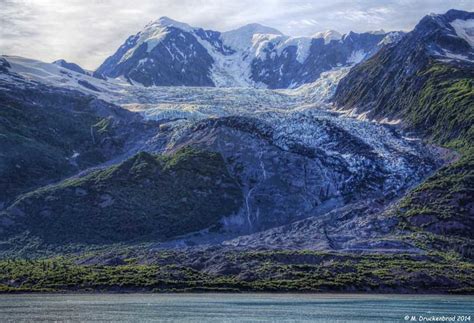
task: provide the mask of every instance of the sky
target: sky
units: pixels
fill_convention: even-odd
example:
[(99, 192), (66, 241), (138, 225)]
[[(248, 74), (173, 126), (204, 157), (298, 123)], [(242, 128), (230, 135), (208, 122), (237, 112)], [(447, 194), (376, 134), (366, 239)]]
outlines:
[(351, 31), (359, 32), (384, 29), (385, 31), (398, 30), (410, 31), (422, 17), (430, 13), (444, 13), (451, 8), (474, 11), (474, 0), (305, 0), (140, 0), (0, 0), (0, 54), (23, 56), (49, 62), (61, 58), (77, 63), (83, 67), (92, 70), (96, 68), (123, 43), (129, 35), (137, 33), (149, 22), (164, 16), (198, 27), (220, 31), (227, 31), (249, 23), (258, 23), (278, 29), (285, 34), (293, 36), (308, 36), (320, 31), (331, 29), (344, 33)]

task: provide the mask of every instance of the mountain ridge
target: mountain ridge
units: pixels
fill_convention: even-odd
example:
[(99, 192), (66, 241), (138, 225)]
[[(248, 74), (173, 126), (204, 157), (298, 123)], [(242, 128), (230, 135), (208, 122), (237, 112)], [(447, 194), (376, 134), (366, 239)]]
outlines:
[[(159, 85), (226, 86), (257, 86), (273, 88), (281, 88), (294, 87), (315, 81), (321, 73), (335, 67), (356, 63), (373, 54), (387, 34), (362, 33), (358, 34), (352, 32), (344, 36), (331, 32), (313, 37), (288, 37), (275, 29), (258, 24), (251, 24), (223, 33), (194, 27), (163, 17), (145, 26), (143, 30), (127, 39), (124, 44), (97, 69), (96, 73), (115, 78), (121, 76), (132, 82), (137, 82), (146, 86)], [(310, 66), (318, 66), (317, 71), (311, 71)], [(332, 55), (334, 59), (327, 59)]]
[[(168, 19), (151, 23), (148, 31), (131, 37), (108, 62), (116, 78), (100, 79), (57, 65), (9, 56), (0, 57), (0, 98), (5, 105), (0, 114), (0, 147), (0, 174), (7, 174), (9, 197), (0, 203), (0, 292), (37, 291), (297, 291), (473, 293), (474, 289), (473, 246), (474, 185), (473, 131), (474, 103), (470, 12), (451, 11), (444, 15), (424, 17), (412, 33), (383, 35), (377, 32), (313, 39), (309, 52), (307, 40), (275, 34), (252, 34), (252, 60), (240, 60), (243, 54), (226, 45), (219, 32), (193, 28)], [(39, 158), (23, 147), (39, 147), (41, 152), (60, 151), (49, 158)], [(183, 80), (178, 72), (190, 62), (203, 64), (193, 66), (193, 76)], [(143, 81), (165, 81), (174, 86), (144, 86)], [(39, 168), (49, 170), (41, 180), (30, 183)], [(217, 75), (224, 84), (241, 87), (212, 87)], [(246, 73), (250, 64), (256, 74), (253, 83)], [(142, 66), (147, 74), (133, 68), (143, 58)], [(135, 71), (127, 77), (117, 76), (129, 68)], [(60, 161), (73, 169), (65, 168), (50, 161)], [(167, 54), (176, 60), (160, 62)], [(34, 169), (33, 176), (22, 169)], [(275, 90), (257, 87), (286, 88)]]
[[(397, 44), (382, 49), (370, 59), (355, 67), (340, 81), (333, 100), (342, 109), (351, 109), (371, 119), (378, 119), (387, 117), (400, 119), (403, 127), (422, 136), (425, 140), (456, 150), (460, 157), (450, 165), (444, 167), (402, 199), (393, 211), (409, 226), (435, 234), (447, 236), (462, 236), (472, 238), (471, 230), (473, 226), (474, 202), (472, 198), (474, 168), (474, 48), (469, 40), (474, 36), (474, 12), (451, 10), (443, 15), (432, 15), (424, 17), (413, 31), (409, 33)], [(464, 252), (468, 255), (472, 254), (472, 248), (465, 248)]]

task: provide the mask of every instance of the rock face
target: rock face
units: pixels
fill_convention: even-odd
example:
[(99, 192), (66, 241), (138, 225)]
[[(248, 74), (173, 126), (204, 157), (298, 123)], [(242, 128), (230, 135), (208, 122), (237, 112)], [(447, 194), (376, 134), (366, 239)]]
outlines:
[(0, 73), (7, 73), (9, 68), (11, 68), (11, 66), (6, 59), (2, 57), (1, 59), (0, 57)]
[(87, 74), (85, 70), (84, 70), (78, 65), (74, 63), (68, 62), (63, 59), (61, 59), (53, 62), (53, 64), (60, 66), (75, 72), (82, 74)]
[(124, 44), (98, 68), (96, 72), (112, 78), (123, 77), (129, 81), (146, 85), (231, 86), (259, 86), (271, 88), (287, 88), (313, 82), (324, 72), (336, 67), (355, 64), (371, 56), (384, 44), (392, 39), (391, 34), (352, 33), (339, 37), (334, 32), (310, 37), (289, 37), (282, 34), (277, 30), (256, 24), (251, 24), (232, 31), (222, 33), (193, 27), (164, 17), (149, 24), (140, 32), (128, 38)]
[(385, 201), (368, 199), (363, 201), (337, 208), (320, 216), (315, 216), (261, 232), (241, 237), (224, 242), (225, 245), (240, 248), (256, 249), (261, 248), (299, 250), (342, 250), (350, 252), (367, 251), (372, 251), (388, 253), (403, 252), (420, 252), (419, 248), (414, 247), (412, 243), (401, 238), (400, 230), (396, 230), (401, 220), (396, 216), (383, 213)]

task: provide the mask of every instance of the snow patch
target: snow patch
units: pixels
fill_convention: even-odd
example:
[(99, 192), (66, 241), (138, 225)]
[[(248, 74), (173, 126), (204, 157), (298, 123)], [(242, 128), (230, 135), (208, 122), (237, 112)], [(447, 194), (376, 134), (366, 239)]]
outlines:
[(251, 54), (256, 58), (262, 59), (262, 60), (266, 59), (267, 52), (266, 51), (270, 44), (278, 43), (287, 37), (282, 35), (268, 34), (255, 34), (252, 38), (252, 44), (250, 48)]
[(216, 87), (251, 87), (256, 85), (250, 79), (251, 72), (250, 61), (251, 57), (244, 59), (238, 51), (231, 54), (224, 55), (215, 48), (211, 43), (196, 36), (196, 40), (205, 48), (214, 61), (211, 71), (210, 77)]
[(383, 118), (383, 119), (379, 121), (379, 122), (383, 124), (396, 125), (401, 123), (401, 120), (399, 119), (395, 119), (391, 120), (387, 118)]
[(278, 56), (281, 56), (284, 50), (291, 46), (297, 47), (297, 58), (298, 62), (302, 63), (305, 61), (309, 54), (311, 46), (311, 38), (307, 37), (290, 37), (281, 35), (269, 34), (255, 34), (252, 39), (252, 45), (250, 49), (250, 54), (257, 58), (264, 60), (266, 59), (268, 53), (274, 57), (275, 50)]
[(366, 57), (367, 53), (366, 53), (362, 50), (358, 50), (352, 52), (350, 57), (348, 58), (347, 63), (355, 64), (359, 63)]
[(322, 32), (318, 32), (311, 37), (317, 39), (321, 38), (325, 40), (324, 41), (325, 45), (329, 44), (331, 41), (335, 40), (337, 41), (342, 39), (342, 34), (334, 30), (329, 30)]
[(283, 35), (281, 32), (273, 28), (264, 26), (259, 24), (250, 24), (239, 28), (235, 30), (228, 31), (221, 34), (221, 38), (224, 44), (236, 50), (244, 51), (250, 48), (253, 44), (253, 39), (254, 35), (258, 34), (277, 35)]
[(297, 95), (305, 98), (307, 102), (321, 103), (326, 102), (335, 94), (336, 89), (339, 82), (349, 71), (351, 67), (343, 67), (341, 68), (335, 68), (329, 71), (321, 73), (320, 77), (316, 81), (312, 83), (305, 84), (293, 90), (287, 90), (286, 94), (287, 93), (291, 95)]
[(167, 17), (161, 17), (159, 20), (153, 21), (146, 25), (142, 31), (137, 34), (138, 38), (135, 46), (127, 51), (123, 56), (120, 61), (121, 62), (125, 61), (132, 56), (136, 49), (140, 47), (145, 42), (147, 46), (147, 53), (151, 52), (159, 43), (161, 43), (168, 33), (168, 28), (171, 27), (177, 28), (187, 32), (191, 32), (195, 29), (187, 24), (176, 21), (171, 19)]
[(457, 19), (453, 21), (450, 24), (454, 29), (458, 37), (459, 37), (465, 40), (470, 46), (474, 48), (474, 19), (470, 19), (466, 20)]
[(473, 60), (468, 57), (464, 55), (458, 54), (453, 53), (447, 50), (444, 50), (444, 56), (450, 59), (459, 60), (470, 62), (474, 62), (474, 60)]
[(386, 34), (386, 36), (377, 44), (380, 46), (386, 45), (398, 42), (404, 35), (404, 33), (399, 31), (394, 31), (396, 32), (390, 32)]
[(286, 48), (290, 46), (295, 46), (297, 49), (297, 61), (301, 63), (303, 63), (309, 55), (312, 40), (308, 37), (289, 37), (284, 41), (279, 44), (277, 48), (278, 54), (279, 55), (281, 55), (281, 52)]
[(183, 31), (192, 32), (195, 28), (185, 23), (184, 23), (177, 21), (165, 16), (163, 16), (157, 20), (150, 23), (146, 26), (153, 26), (172, 27), (177, 28), (183, 30)]

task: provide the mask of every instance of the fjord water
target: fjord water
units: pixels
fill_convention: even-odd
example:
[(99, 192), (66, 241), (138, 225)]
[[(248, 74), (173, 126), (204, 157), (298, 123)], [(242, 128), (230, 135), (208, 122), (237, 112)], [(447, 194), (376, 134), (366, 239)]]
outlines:
[(299, 322), (303, 321), (314, 322), (398, 322), (409, 321), (413, 316), (419, 321), (420, 316), (427, 318), (445, 316), (454, 317), (456, 322), (459, 316), (474, 316), (474, 296), (424, 295), (347, 295), (325, 294), (61, 294), (24, 294), (22, 295), (0, 295), (0, 321), (25, 322), (51, 321), (86, 322), (96, 321), (107, 322), (243, 322)]

